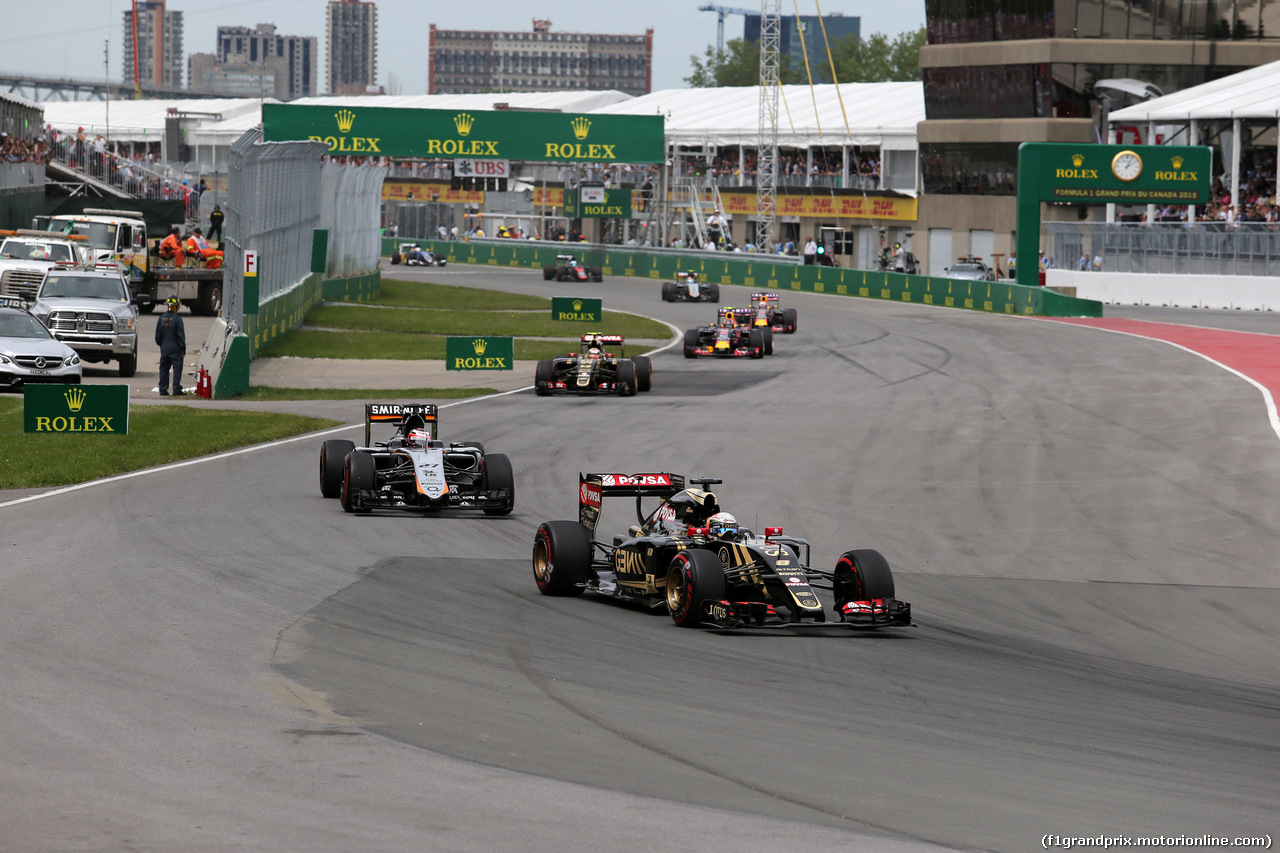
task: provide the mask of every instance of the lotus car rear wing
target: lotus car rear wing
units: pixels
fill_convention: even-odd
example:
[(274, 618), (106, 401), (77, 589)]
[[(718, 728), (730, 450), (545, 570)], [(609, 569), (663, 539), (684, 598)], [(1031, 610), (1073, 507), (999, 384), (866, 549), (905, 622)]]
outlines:
[(684, 475), (663, 472), (659, 473), (621, 474), (613, 473), (580, 473), (579, 498), (579, 522), (593, 534), (601, 509), (603, 497), (636, 497), (637, 517), (642, 519), (641, 500), (645, 497), (657, 497), (664, 500), (673, 496), (685, 487)]
[(371, 428), (374, 423), (385, 423), (400, 424), (408, 415), (418, 415), (424, 420), (433, 440), (437, 438), (438, 430), (438, 406), (434, 404), (367, 403), (365, 407), (365, 447), (371, 446)]

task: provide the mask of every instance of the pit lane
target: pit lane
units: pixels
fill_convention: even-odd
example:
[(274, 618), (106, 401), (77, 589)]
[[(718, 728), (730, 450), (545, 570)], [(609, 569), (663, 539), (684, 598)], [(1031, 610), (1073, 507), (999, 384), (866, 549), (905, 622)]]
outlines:
[[(1157, 343), (1025, 320), (859, 300), (786, 293), (801, 312), (799, 333), (780, 337), (765, 362), (685, 360), (673, 349), (654, 358), (654, 392), (631, 399), (536, 398), (530, 391), (443, 409), (442, 433), (477, 438), (515, 463), (518, 509), (511, 517), (353, 518), (317, 495), (315, 439), (227, 458), (199, 471), (175, 470), (6, 509), (1, 674), (7, 684), (0, 724), (14, 844), (61, 848), (126, 836), (138, 846), (350, 848), (358, 839), (384, 849), (639, 849), (731, 839), (733, 849), (961, 848), (1025, 851), (1045, 834), (1253, 834), (1268, 831), (1280, 785), (1276, 760), (1280, 614), (1274, 555), (1280, 551), (1280, 450), (1255, 389), (1198, 358)], [(671, 470), (724, 478), (722, 502), (749, 525), (778, 524), (813, 541), (815, 563), (831, 563), (847, 547), (875, 547), (887, 555), (920, 627), (868, 635), (732, 634), (676, 630), (665, 616), (606, 602), (538, 596), (527, 563), (534, 526), (547, 518), (573, 518), (578, 471)], [(661, 303), (656, 282), (544, 283), (538, 274), (450, 266), (422, 277), (554, 295), (582, 292), (685, 328), (711, 316), (709, 306)], [(54, 549), (39, 524), (52, 513), (82, 520)], [(607, 504), (602, 530), (626, 525), (632, 503)], [(68, 812), (55, 826), (45, 817), (50, 801)]]

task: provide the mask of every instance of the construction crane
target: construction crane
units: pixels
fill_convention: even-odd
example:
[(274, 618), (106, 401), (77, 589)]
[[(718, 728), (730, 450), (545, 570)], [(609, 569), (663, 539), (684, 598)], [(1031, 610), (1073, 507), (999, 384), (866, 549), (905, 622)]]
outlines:
[(718, 16), (717, 31), (717, 53), (722, 53), (724, 49), (724, 27), (726, 17), (731, 14), (748, 15), (759, 15), (761, 11), (735, 7), (727, 7), (708, 3), (698, 7), (698, 11), (707, 11), (716, 12)]

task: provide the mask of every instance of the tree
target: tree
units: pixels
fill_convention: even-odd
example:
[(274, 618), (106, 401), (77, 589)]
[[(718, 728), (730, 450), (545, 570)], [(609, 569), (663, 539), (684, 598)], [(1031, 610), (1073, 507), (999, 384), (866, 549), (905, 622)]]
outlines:
[[(689, 56), (694, 73), (683, 79), (691, 86), (697, 88), (758, 85), (760, 77), (758, 42), (748, 42), (740, 38), (727, 41), (724, 52), (718, 54), (712, 46), (708, 45), (705, 51), (705, 62), (699, 60), (696, 55)], [(799, 78), (789, 67), (788, 57), (784, 54), (780, 60), (780, 83), (796, 82)]]
[[(851, 37), (839, 41), (832, 45), (832, 56), (839, 82), (865, 82), (910, 81), (922, 79), (919, 63), (919, 49), (927, 43), (925, 27), (902, 33), (891, 42), (885, 34), (877, 33), (864, 40)], [(829, 83), (830, 65), (823, 64), (821, 78)], [(815, 72), (815, 80), (820, 76)]]
[[(922, 80), (919, 64), (919, 50), (927, 41), (925, 27), (902, 33), (892, 40), (882, 33), (875, 34), (864, 40), (852, 36), (832, 42), (831, 53), (839, 83)], [(690, 56), (693, 71), (684, 81), (693, 87), (753, 86), (759, 83), (759, 42), (748, 42), (743, 39), (731, 39), (720, 55), (708, 44), (702, 61), (696, 56)], [(808, 81), (803, 66), (792, 68), (789, 55), (782, 55), (780, 62), (780, 83), (803, 83)], [(815, 83), (831, 83), (831, 65), (823, 54), (810, 55), (810, 66)]]

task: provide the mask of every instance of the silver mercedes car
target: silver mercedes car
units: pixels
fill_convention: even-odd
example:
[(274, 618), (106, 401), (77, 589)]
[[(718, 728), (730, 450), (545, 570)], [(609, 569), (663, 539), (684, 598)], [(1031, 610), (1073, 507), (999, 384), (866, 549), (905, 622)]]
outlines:
[(43, 324), (24, 308), (18, 306), (18, 301), (0, 298), (0, 389), (17, 389), (28, 383), (51, 383), (80, 384), (82, 377), (81, 359), (74, 350), (56, 339)]

